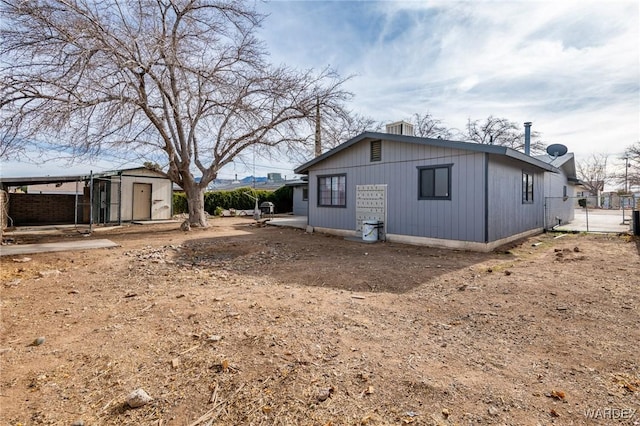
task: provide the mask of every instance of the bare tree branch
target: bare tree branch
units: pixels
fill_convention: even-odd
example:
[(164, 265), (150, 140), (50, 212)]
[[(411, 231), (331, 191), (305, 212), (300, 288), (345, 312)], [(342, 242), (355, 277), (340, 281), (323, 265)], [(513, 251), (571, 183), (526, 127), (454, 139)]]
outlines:
[(416, 136), (421, 137), (429, 138), (452, 139), (454, 136), (454, 131), (446, 128), (441, 120), (434, 118), (430, 112), (428, 112), (423, 115), (419, 113), (414, 114), (414, 131)]
[(627, 192), (640, 189), (640, 142), (637, 142), (627, 147), (622, 157), (617, 160), (621, 168), (616, 171), (613, 176), (618, 186)]
[[(525, 141), (524, 132), (518, 124), (505, 118), (498, 118), (491, 115), (484, 121), (476, 120), (468, 120), (464, 137), (470, 141), (481, 144), (505, 146), (520, 151), (524, 151)], [(531, 131), (531, 139), (530, 152), (533, 154), (543, 154), (545, 151), (545, 143), (540, 140), (540, 134), (535, 131)]]
[(577, 176), (587, 190), (594, 195), (596, 195), (604, 190), (605, 185), (612, 179), (607, 170), (608, 154), (592, 154), (591, 156), (576, 163), (576, 168)]
[[(141, 161), (155, 162), (160, 151), (166, 158), (166, 175), (186, 190), (190, 206), (190, 221), (205, 226), (203, 192), (222, 167), (253, 146), (272, 147), (286, 144), (293, 150), (309, 137), (307, 123), (313, 116), (315, 102), (319, 101), (326, 110), (343, 113), (343, 103), (351, 95), (342, 89), (344, 80), (329, 69), (318, 73), (271, 66), (266, 61), (266, 50), (255, 34), (264, 17), (244, 1), (236, 0), (134, 0), (127, 2), (115, 0), (0, 0), (0, 157), (18, 155), (33, 140), (56, 141), (72, 149), (75, 155), (99, 155), (103, 150), (116, 148), (139, 154)], [(201, 177), (198, 182), (193, 172), (197, 170)]]

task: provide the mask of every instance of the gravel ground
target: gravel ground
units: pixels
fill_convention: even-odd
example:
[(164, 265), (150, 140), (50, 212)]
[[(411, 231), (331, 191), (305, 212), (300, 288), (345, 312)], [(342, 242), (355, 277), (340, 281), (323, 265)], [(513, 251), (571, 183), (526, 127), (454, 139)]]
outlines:
[[(0, 330), (0, 425), (322, 425), (583, 425), (640, 425), (640, 243), (627, 236), (572, 234), (557, 239), (555, 234), (543, 234), (488, 254), (436, 249), (388, 243), (368, 244), (293, 229), (255, 226), (248, 218), (211, 219), (211, 228), (181, 232), (176, 224), (127, 227), (93, 234), (117, 242), (121, 247), (62, 253), (44, 253), (22, 258), (0, 258), (2, 319)], [(16, 237), (18, 243), (95, 238), (70, 234)], [(131, 408), (126, 397), (141, 388), (153, 399), (138, 408)]]

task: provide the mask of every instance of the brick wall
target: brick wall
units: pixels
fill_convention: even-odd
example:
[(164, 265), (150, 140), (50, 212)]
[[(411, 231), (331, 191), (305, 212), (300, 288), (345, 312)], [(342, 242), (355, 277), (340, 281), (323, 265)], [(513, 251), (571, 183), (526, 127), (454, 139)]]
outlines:
[[(33, 194), (11, 193), (9, 196), (9, 215), (13, 220), (15, 226), (25, 225), (48, 224), (71, 224), (75, 223), (75, 195), (57, 194)], [(77, 220), (82, 221), (81, 209)], [(80, 198), (78, 203), (82, 203), (82, 198)]]

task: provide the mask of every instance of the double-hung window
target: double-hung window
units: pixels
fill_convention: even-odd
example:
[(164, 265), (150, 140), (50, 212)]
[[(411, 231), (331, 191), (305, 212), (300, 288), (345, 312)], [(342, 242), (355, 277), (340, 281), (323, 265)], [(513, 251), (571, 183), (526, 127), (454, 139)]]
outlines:
[(534, 202), (534, 194), (533, 175), (523, 171), (522, 176), (522, 203), (529, 204)]
[(341, 175), (319, 176), (318, 179), (318, 206), (337, 207), (346, 207), (346, 175), (342, 174)]
[(428, 166), (422, 166), (418, 167), (418, 192), (419, 190), (418, 199), (425, 200), (451, 200), (451, 169), (454, 164), (444, 164), (446, 165)]

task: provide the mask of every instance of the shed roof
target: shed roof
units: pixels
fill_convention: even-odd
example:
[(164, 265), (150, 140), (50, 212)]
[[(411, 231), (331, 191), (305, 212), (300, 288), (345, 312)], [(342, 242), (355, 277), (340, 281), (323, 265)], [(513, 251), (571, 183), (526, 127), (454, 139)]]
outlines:
[(302, 174), (307, 174), (310, 168), (329, 157), (334, 155), (362, 141), (371, 140), (386, 140), (390, 141), (457, 149), (505, 156), (518, 160), (547, 171), (554, 172), (559, 171), (556, 167), (548, 163), (507, 147), (494, 145), (489, 145), (466, 142), (427, 138), (375, 132), (365, 132), (345, 142), (300, 166), (294, 170), (295, 173)]
[[(0, 176), (0, 185), (7, 186), (16, 186), (33, 185), (53, 183), (75, 182), (82, 181), (89, 181), (92, 177), (95, 179), (114, 176), (126, 172), (131, 172), (137, 170), (150, 170), (144, 167), (139, 167), (133, 168), (94, 173), (75, 175), (53, 176), (12, 177)], [(159, 171), (155, 173), (162, 175)]]

